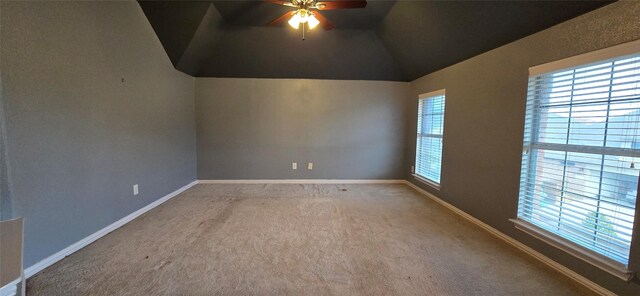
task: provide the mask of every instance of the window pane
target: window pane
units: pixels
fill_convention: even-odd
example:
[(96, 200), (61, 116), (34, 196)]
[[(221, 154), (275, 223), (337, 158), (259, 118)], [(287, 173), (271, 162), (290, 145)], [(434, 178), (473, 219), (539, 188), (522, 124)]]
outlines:
[(415, 173), (435, 183), (440, 183), (441, 166), (442, 156), (442, 141), (444, 117), (445, 97), (442, 95), (421, 99), (419, 100), (418, 128), (416, 152), (416, 156)]
[(622, 263), (628, 264), (638, 186), (640, 153), (640, 58), (636, 55), (541, 75), (530, 78), (525, 133), (522, 173), (518, 217), (583, 247)]

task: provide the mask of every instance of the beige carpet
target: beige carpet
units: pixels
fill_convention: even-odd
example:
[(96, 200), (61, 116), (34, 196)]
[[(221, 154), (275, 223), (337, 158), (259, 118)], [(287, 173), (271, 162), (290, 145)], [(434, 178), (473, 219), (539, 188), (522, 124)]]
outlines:
[(29, 295), (590, 295), (589, 291), (511, 247), (404, 185), (212, 185), (198, 185), (29, 279), (27, 287)]

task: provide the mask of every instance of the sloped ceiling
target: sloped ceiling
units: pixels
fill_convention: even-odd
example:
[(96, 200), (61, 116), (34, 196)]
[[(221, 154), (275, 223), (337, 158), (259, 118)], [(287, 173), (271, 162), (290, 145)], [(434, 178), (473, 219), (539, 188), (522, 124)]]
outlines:
[(260, 1), (139, 1), (140, 4), (176, 69), (197, 77), (296, 78), (409, 81), (547, 28), (610, 3), (611, 1), (369, 1), (366, 8), (322, 12), (337, 28), (327, 31), (317, 28), (308, 33), (303, 41), (301, 31), (292, 29), (287, 26), (269, 27), (265, 24), (292, 9)]

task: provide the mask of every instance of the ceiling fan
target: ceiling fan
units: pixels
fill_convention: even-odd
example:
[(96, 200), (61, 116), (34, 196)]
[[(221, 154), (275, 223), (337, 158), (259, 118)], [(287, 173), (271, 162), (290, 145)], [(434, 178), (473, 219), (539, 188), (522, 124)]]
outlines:
[(294, 11), (288, 12), (267, 24), (270, 26), (278, 25), (287, 20), (289, 25), (295, 29), (299, 29), (302, 24), (303, 40), (304, 39), (305, 26), (309, 31), (319, 25), (320, 25), (326, 30), (332, 30), (335, 26), (320, 13), (319, 10), (331, 10), (357, 8), (365, 8), (368, 2), (364, 0), (346, 1), (342, 0), (338, 1), (297, 0), (284, 1), (272, 0), (263, 0), (263, 1), (279, 5), (282, 5), (297, 8)]

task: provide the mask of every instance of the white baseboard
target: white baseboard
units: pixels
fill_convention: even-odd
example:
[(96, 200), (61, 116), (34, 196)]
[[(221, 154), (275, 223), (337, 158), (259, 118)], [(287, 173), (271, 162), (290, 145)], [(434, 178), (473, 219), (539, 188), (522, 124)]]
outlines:
[(17, 293), (17, 286), (21, 279), (22, 278), (19, 278), (7, 284), (1, 288), (0, 289), (0, 296), (15, 296)]
[(463, 211), (408, 181), (404, 181), (408, 186), (428, 197), (434, 201), (464, 218), (516, 248), (531, 256), (557, 271), (582, 285), (600, 295), (607, 296), (615, 296), (616, 294), (577, 273), (546, 256), (512, 238), (483, 222)]
[(198, 180), (198, 184), (405, 184), (406, 180), (395, 180), (373, 179), (299, 179), (265, 179), (261, 180), (245, 179), (241, 179), (239, 180)]
[(100, 230), (92, 234), (54, 254), (27, 268), (24, 273), (26, 278), (28, 278), (36, 274), (42, 270), (50, 266), (71, 254), (90, 244), (98, 239), (122, 226), (141, 215), (156, 207), (190, 188), (198, 183), (198, 181), (194, 181), (186, 185), (138, 210)]

